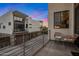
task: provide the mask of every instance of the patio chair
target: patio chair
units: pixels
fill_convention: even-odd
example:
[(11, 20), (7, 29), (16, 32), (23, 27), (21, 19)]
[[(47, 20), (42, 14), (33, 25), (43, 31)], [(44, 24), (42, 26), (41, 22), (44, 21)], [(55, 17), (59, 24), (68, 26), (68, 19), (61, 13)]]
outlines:
[(59, 32), (55, 32), (54, 37), (55, 38), (55, 42), (62, 42), (64, 38), (64, 35), (63, 34)]

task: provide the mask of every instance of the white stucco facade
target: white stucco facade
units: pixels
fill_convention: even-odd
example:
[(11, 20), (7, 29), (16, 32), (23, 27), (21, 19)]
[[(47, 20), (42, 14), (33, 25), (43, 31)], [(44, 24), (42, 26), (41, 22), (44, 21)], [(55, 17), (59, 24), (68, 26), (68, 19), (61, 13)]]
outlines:
[[(13, 33), (13, 25), (14, 27), (13, 22), (13, 16), (12, 12), (7, 12), (7, 13), (1, 16), (0, 17), (0, 25), (1, 23), (0, 27), (1, 25), (0, 32), (0, 33), (4, 33), (11, 34)], [(10, 21), (11, 25), (9, 25), (9, 23)], [(5, 28), (2, 27), (5, 26)]]
[[(20, 18), (22, 15), (23, 17), (23, 15), (19, 13), (20, 14), (17, 13), (16, 15), (20, 15), (20, 17), (17, 17), (13, 15), (13, 11), (9, 12), (7, 12), (7, 13), (1, 16), (0, 17), (0, 33), (13, 34), (14, 33), (14, 29), (15, 30), (19, 30), (17, 29), (19, 27), (17, 26), (18, 27), (15, 29), (16, 25), (18, 25), (21, 26), (18, 24), (16, 24), (14, 27), (14, 22), (17, 21), (20, 21), (18, 20), (22, 21), (22, 18)], [(26, 29), (23, 31), (32, 32), (40, 31), (40, 26), (41, 28), (40, 21), (38, 21), (32, 20), (32, 18), (28, 16), (27, 15), (25, 19), (24, 17), (24, 24), (23, 22), (24, 26), (23, 28)], [(26, 23), (28, 26), (28, 28), (26, 28)], [(9, 21), (11, 24), (12, 25), (9, 25)], [(25, 16), (25, 15), (24, 14), (24, 16)], [(21, 22), (19, 22), (19, 23), (20, 23)], [(22, 29), (22, 28), (21, 27), (21, 29)], [(17, 23), (17, 22), (16, 22), (16, 23)]]
[[(73, 35), (74, 33), (74, 5), (71, 3), (53, 3), (49, 4), (49, 13), (48, 26), (50, 31), (49, 35), (52, 35), (50, 36), (52, 41), (53, 39), (54, 41), (54, 34), (55, 32), (59, 32), (65, 34), (69, 34)], [(54, 12), (63, 11), (65, 10), (69, 10), (69, 28), (65, 28), (57, 29), (54, 28)]]
[[(40, 21), (33, 20), (31, 19), (33, 18), (29, 17), (27, 18), (25, 23), (28, 24), (28, 28), (25, 29), (29, 32), (33, 32), (40, 31), (40, 27), (41, 27)], [(27, 19), (28, 19), (28, 20), (27, 21)]]

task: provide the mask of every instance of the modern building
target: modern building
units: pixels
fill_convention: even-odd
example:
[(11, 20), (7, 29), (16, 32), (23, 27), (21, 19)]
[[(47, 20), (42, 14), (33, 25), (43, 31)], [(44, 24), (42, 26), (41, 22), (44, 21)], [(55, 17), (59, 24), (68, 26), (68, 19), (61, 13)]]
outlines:
[(25, 14), (18, 11), (11, 11), (9, 12), (8, 12), (0, 17), (0, 33), (12, 34), (18, 32), (24, 32), (22, 31), (31, 32), (40, 31), (40, 28), (41, 26), (39, 21), (33, 21), (32, 18)]
[(34, 32), (42, 30), (41, 29), (42, 23), (39, 21), (34, 20), (30, 17), (27, 17), (27, 19), (25, 23), (25, 27), (26, 31), (30, 32)]

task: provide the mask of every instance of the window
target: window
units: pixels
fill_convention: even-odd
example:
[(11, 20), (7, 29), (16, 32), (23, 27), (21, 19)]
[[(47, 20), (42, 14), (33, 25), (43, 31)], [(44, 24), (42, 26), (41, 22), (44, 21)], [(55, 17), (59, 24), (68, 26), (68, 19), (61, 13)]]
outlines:
[(54, 28), (58, 29), (59, 28), (69, 28), (69, 11), (67, 10), (65, 11), (55, 12), (54, 15)]
[(11, 25), (11, 22), (8, 22), (8, 25)]
[(33, 27), (28, 27), (31, 28)]
[(14, 16), (14, 20), (18, 19), (16, 18), (18, 17)]
[(19, 18), (19, 21), (22, 21), (22, 18)]
[(1, 29), (1, 25), (0, 23), (0, 27)]
[(26, 28), (28, 28), (28, 24), (26, 24)]
[(24, 20), (22, 18), (14, 16), (14, 20), (20, 21)]
[(28, 24), (31, 25), (33, 24)]
[(18, 23), (14, 24), (14, 31), (17, 32), (24, 31), (25, 29), (24, 28), (24, 24), (16, 24)]
[(3, 27), (4, 30), (6, 28), (4, 24)]
[(54, 26), (55, 28), (59, 28), (60, 22), (60, 12), (55, 12), (54, 15)]

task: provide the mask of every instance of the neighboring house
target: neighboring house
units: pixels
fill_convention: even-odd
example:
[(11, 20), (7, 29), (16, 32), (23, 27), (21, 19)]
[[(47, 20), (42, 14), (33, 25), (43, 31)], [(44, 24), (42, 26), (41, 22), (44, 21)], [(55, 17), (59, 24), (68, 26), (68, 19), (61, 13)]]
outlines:
[(27, 17), (27, 19), (25, 23), (25, 29), (29, 32), (34, 32), (42, 30), (41, 29), (42, 24), (41, 23), (40, 21), (32, 20), (32, 18), (31, 17)]
[[(74, 31), (75, 29), (74, 29), (74, 4), (73, 3), (51, 3), (49, 4), (49, 10), (48, 10), (49, 11), (49, 20), (48, 20), (48, 27), (49, 27), (49, 30), (50, 32), (49, 31), (50, 39), (54, 40), (54, 34), (55, 34), (55, 32), (59, 32), (65, 34), (65, 35), (73, 35), (74, 34)], [(68, 28), (59, 28), (62, 27), (62, 25), (59, 24), (58, 26), (56, 26), (57, 28), (55, 28), (55, 24), (56, 22), (55, 22), (56, 20), (55, 20), (55, 12), (65, 11), (68, 10), (69, 11), (69, 18), (68, 19), (69, 19), (69, 26), (67, 26)], [(57, 17), (60, 17), (58, 15), (56, 15), (56, 19), (58, 19)], [(60, 22), (60, 20), (57, 20), (58, 22), (57, 23)], [(61, 22), (62, 24), (66, 22)], [(63, 21), (62, 19), (61, 21)], [(64, 24), (63, 26), (65, 26)], [(67, 15), (65, 16), (66, 17)], [(62, 16), (60, 15), (60, 16)], [(57, 29), (58, 28), (58, 29)]]
[(18, 32), (26, 31), (27, 32), (31, 32), (40, 31), (40, 26), (41, 28), (40, 22), (32, 20), (30, 16), (29, 18), (29, 16), (18, 11), (12, 11), (8, 12), (5, 14), (1, 16), (0, 17), (0, 33), (12, 34)]

